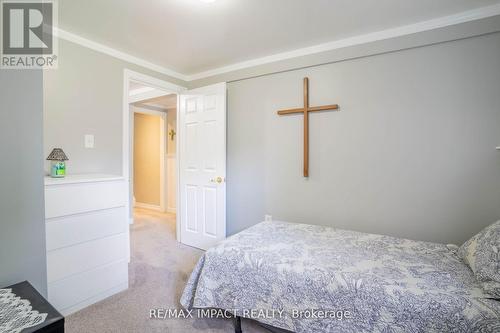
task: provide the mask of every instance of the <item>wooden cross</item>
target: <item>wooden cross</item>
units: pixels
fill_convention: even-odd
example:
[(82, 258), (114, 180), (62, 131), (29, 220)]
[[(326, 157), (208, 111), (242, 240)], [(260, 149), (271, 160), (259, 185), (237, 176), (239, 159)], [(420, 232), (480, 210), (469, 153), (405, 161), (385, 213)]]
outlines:
[(309, 177), (309, 113), (312, 112), (324, 111), (333, 110), (338, 110), (339, 106), (336, 104), (322, 106), (312, 107), (309, 106), (309, 80), (306, 76), (303, 81), (304, 81), (304, 107), (302, 108), (290, 109), (277, 111), (278, 115), (287, 115), (292, 114), (303, 113), (304, 117), (304, 128), (303, 132), (304, 138), (304, 143), (303, 147), (304, 155), (304, 177)]
[(171, 129), (169, 133), (168, 134), (170, 137), (171, 141), (173, 141), (176, 134), (175, 130)]

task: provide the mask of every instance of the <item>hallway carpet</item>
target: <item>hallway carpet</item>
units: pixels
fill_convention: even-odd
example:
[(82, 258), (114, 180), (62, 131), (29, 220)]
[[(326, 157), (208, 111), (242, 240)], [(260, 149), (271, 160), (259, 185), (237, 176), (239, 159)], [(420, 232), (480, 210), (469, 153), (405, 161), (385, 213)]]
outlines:
[[(179, 299), (187, 279), (198, 259), (202, 255), (202, 251), (178, 243), (175, 239), (175, 216), (171, 214), (163, 214), (137, 208), (134, 215), (134, 223), (131, 227), (131, 263), (129, 267), (129, 289), (66, 317), (66, 332), (72, 333), (115, 332), (177, 332), (181, 333), (200, 332), (218, 333), (227, 332), (234, 332), (233, 320), (223, 319), (149, 319), (149, 310), (154, 308), (173, 309), (181, 309)], [(243, 333), (251, 333), (270, 332), (250, 321), (242, 320)]]

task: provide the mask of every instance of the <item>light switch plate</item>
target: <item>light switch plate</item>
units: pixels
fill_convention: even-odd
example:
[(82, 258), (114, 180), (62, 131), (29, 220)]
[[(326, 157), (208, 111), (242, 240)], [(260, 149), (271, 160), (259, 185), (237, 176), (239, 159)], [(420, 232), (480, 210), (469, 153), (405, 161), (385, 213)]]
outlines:
[(84, 136), (85, 148), (94, 148), (95, 138), (94, 140), (94, 135), (88, 134)]

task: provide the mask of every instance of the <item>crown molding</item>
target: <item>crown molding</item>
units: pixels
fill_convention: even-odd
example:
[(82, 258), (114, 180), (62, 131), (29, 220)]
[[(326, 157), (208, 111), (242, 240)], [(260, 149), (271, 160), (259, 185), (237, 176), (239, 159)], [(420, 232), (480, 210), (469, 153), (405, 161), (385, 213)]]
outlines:
[(365, 34), (307, 47), (241, 62), (190, 75), (183, 74), (107, 46), (82, 37), (64, 30), (56, 28), (56, 36), (63, 39), (111, 56), (171, 77), (188, 82), (207, 78), (231, 72), (290, 59), (311, 55), (388, 39), (405, 36), (460, 24), (495, 16), (500, 15), (500, 4), (496, 4), (430, 20), (420, 22), (413, 24), (398, 27)]
[(193, 81), (244, 69), (276, 62), (315, 54), (358, 45), (399, 37), (446, 27), (500, 15), (500, 4), (476, 9), (417, 23), (352, 37), (285, 52), (233, 64), (202, 72), (188, 76), (188, 81)]
[(152, 87), (141, 87), (143, 88), (134, 89), (130, 89), (129, 94), (131, 96), (133, 96), (150, 92), (156, 89)]
[(96, 42), (59, 28), (55, 28), (55, 34), (58, 38), (72, 42), (79, 45), (108, 55), (121, 60), (140, 66), (165, 75), (187, 82), (189, 77), (185, 75), (159, 65), (155, 64), (143, 59), (115, 49), (105, 45)]

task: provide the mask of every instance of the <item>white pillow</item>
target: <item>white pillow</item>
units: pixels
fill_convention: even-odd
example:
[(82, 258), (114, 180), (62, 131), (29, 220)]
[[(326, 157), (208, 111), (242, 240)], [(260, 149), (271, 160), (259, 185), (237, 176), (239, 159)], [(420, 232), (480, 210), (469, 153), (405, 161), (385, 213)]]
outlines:
[(477, 279), (481, 284), (484, 291), (490, 296), (496, 299), (500, 299), (500, 221), (497, 222), (487, 227), (466, 242), (459, 248), (458, 255), (471, 269), (474, 273)]

